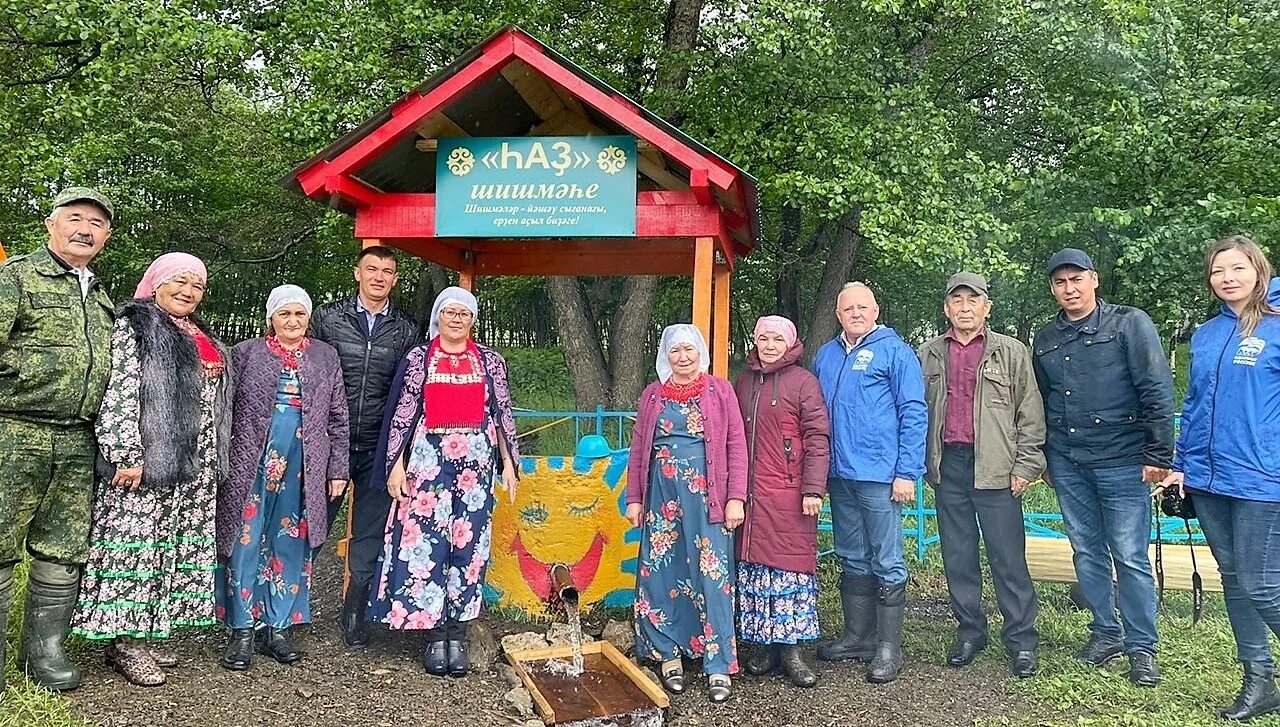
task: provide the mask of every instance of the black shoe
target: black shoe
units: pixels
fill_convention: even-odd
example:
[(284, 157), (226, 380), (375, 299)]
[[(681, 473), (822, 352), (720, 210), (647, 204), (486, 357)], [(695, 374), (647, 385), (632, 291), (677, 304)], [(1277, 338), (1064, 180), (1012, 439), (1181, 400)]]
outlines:
[(882, 684), (892, 682), (900, 675), (903, 665), (903, 657), (901, 649), (902, 628), (906, 597), (906, 582), (891, 586), (880, 586), (879, 591), (879, 601), (876, 614), (878, 638), (877, 648), (866, 674), (866, 680), (871, 683)]
[(1274, 680), (1274, 668), (1255, 662), (1243, 662), (1244, 669), (1242, 687), (1233, 704), (1229, 707), (1219, 712), (1219, 716), (1226, 720), (1247, 721), (1255, 717), (1280, 711), (1280, 694), (1277, 690)]
[(446, 642), (442, 640), (428, 641), (424, 646), (422, 653), (422, 660), (424, 668), (429, 674), (436, 676), (447, 676), (449, 672), (449, 666)]
[(27, 596), (21, 639), (20, 664), (33, 681), (51, 690), (64, 691), (75, 689), (81, 682), (83, 671), (65, 656), (65, 643), (78, 596), (80, 575), (78, 567), (61, 565), (34, 559), (28, 573)]
[(1095, 666), (1100, 666), (1123, 653), (1123, 643), (1121, 639), (1093, 634), (1084, 646), (1075, 654), (1075, 658), (1083, 663)]
[(456, 678), (464, 677), (469, 669), (468, 650), (468, 642), (464, 639), (449, 639), (447, 643), (447, 662), (449, 675)]
[(219, 664), (226, 669), (236, 671), (245, 671), (250, 668), (255, 637), (253, 628), (246, 629), (232, 629), (222, 657)]
[(1016, 651), (1012, 656), (1011, 669), (1011, 673), (1018, 678), (1029, 678), (1035, 675), (1038, 668), (1038, 657), (1034, 650)]
[(815, 686), (818, 681), (818, 676), (804, 660), (799, 647), (794, 644), (783, 644), (778, 647), (781, 665), (792, 684), (798, 687), (807, 688)]
[(856, 576), (842, 573), (839, 587), (844, 623), (844, 632), (840, 639), (823, 645), (818, 649), (818, 657), (825, 661), (856, 660), (866, 662), (871, 660), (876, 650), (876, 620), (877, 580), (872, 576)]
[(1162, 681), (1154, 653), (1146, 651), (1135, 651), (1129, 655), (1130, 668), (1128, 676), (1132, 683), (1141, 687), (1154, 687)]
[(964, 667), (972, 663), (980, 652), (988, 645), (986, 639), (974, 640), (957, 638), (947, 655), (947, 665), (954, 668)]
[(361, 651), (368, 647), (371, 629), (366, 617), (366, 611), (368, 595), (368, 587), (351, 583), (343, 603), (343, 608), (339, 621), (339, 627), (346, 650), (351, 651)]
[(746, 671), (750, 674), (756, 676), (763, 676), (772, 672), (778, 666), (777, 647), (771, 643), (759, 647), (746, 663)]
[(302, 654), (291, 641), (289, 628), (281, 628), (269, 627), (263, 630), (259, 651), (282, 664), (291, 664), (300, 661)]

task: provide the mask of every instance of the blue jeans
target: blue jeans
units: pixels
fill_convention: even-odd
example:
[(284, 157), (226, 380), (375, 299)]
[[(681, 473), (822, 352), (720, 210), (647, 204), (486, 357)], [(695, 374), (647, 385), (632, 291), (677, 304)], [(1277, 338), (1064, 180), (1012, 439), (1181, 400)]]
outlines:
[(844, 573), (856, 576), (875, 576), (881, 585), (890, 586), (902, 584), (907, 580), (901, 518), (901, 505), (891, 500), (891, 484), (830, 478), (828, 482), (836, 554), (840, 561)]
[(1189, 490), (1203, 532), (1218, 565), (1223, 585), (1226, 608), (1236, 642), (1239, 660), (1274, 666), (1268, 638), (1268, 629), (1280, 636), (1280, 503), (1246, 500), (1220, 496), (1197, 490)]
[[(1113, 467), (1089, 467), (1047, 450), (1047, 463), (1074, 555), (1073, 560), (1078, 582), (1093, 615), (1089, 629), (1094, 636), (1118, 639), (1123, 636), (1125, 652), (1146, 651), (1154, 653), (1157, 637), (1155, 617), (1156, 591), (1148, 549), (1152, 516), (1152, 503), (1149, 486), (1142, 481), (1142, 464)], [(1113, 594), (1113, 566), (1118, 586), (1118, 604)], [(1119, 606), (1120, 620), (1115, 616)]]

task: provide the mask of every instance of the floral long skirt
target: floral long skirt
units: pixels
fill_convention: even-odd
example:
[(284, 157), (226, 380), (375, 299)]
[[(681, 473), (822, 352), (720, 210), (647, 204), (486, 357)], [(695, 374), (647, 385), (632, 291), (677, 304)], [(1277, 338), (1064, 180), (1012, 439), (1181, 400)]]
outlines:
[(738, 671), (734, 625), (734, 587), (731, 531), (709, 521), (707, 495), (705, 444), (700, 427), (701, 417), (696, 401), (688, 403), (667, 402), (657, 424), (640, 548), (635, 611), (637, 621), (638, 653), (660, 662), (683, 656), (702, 659), (707, 674), (732, 674)]
[(216, 541), (215, 537), (217, 446), (211, 410), (217, 382), (202, 389), (202, 410), (197, 446), (198, 473), (195, 480), (164, 491), (145, 489), (134, 491), (112, 485), (109, 481), (98, 481), (92, 515), (89, 558), (85, 567), (71, 632), (88, 639), (109, 639), (121, 636), (141, 638), (167, 638), (175, 627), (198, 627), (216, 625), (215, 598)]
[(301, 407), (278, 402), (275, 407), (263, 459), (242, 513), (241, 533), (221, 574), (219, 614), (229, 628), (246, 629), (261, 624), (282, 628), (311, 621), (310, 600), (312, 553), (309, 543), (301, 474), (303, 459)]
[(484, 578), (490, 553), (495, 463), (493, 456), (493, 427), (440, 434), (427, 431), (420, 420), (410, 447), (406, 469), (409, 498), (393, 504), (388, 518), (379, 581), (370, 616), (394, 629), (415, 630), (439, 629), (449, 621), (464, 622), (477, 618), (481, 612)]
[(814, 574), (792, 572), (756, 563), (740, 562), (738, 566), (737, 590), (739, 607), (738, 624), (738, 638), (752, 642), (766, 644), (776, 643), (795, 644), (800, 641), (818, 639), (820, 635), (817, 606), (817, 580)]

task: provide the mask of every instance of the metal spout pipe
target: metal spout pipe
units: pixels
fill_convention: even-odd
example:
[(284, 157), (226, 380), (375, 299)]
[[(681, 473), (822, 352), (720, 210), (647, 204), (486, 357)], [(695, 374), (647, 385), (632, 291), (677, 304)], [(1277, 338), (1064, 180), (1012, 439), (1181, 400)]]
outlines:
[(570, 569), (566, 564), (557, 563), (550, 566), (550, 575), (553, 596), (567, 606), (576, 608), (579, 601), (579, 591), (573, 582)]

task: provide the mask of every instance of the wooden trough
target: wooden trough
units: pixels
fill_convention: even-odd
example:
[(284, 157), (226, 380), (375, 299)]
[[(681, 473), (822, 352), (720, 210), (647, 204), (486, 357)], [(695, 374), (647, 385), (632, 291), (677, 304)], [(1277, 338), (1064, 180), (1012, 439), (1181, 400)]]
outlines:
[(568, 676), (560, 666), (572, 658), (573, 649), (570, 645), (508, 653), (506, 657), (531, 695), (538, 715), (546, 724), (567, 727), (578, 725), (597, 727), (660, 727), (670, 703), (664, 691), (608, 641), (582, 643), (583, 673), (577, 677)]
[[(1073, 583), (1077, 581), (1072, 558), (1073, 552), (1069, 541), (1065, 538), (1027, 537), (1026, 542), (1026, 555), (1029, 572), (1033, 580), (1053, 582)], [(1192, 570), (1190, 549), (1187, 545), (1166, 543), (1162, 545), (1165, 588), (1171, 590), (1191, 590)], [(1222, 586), (1216, 562), (1208, 546), (1203, 544), (1196, 547), (1196, 561), (1205, 591), (1222, 592)], [(1149, 555), (1154, 570), (1155, 557), (1155, 545), (1151, 544)]]

